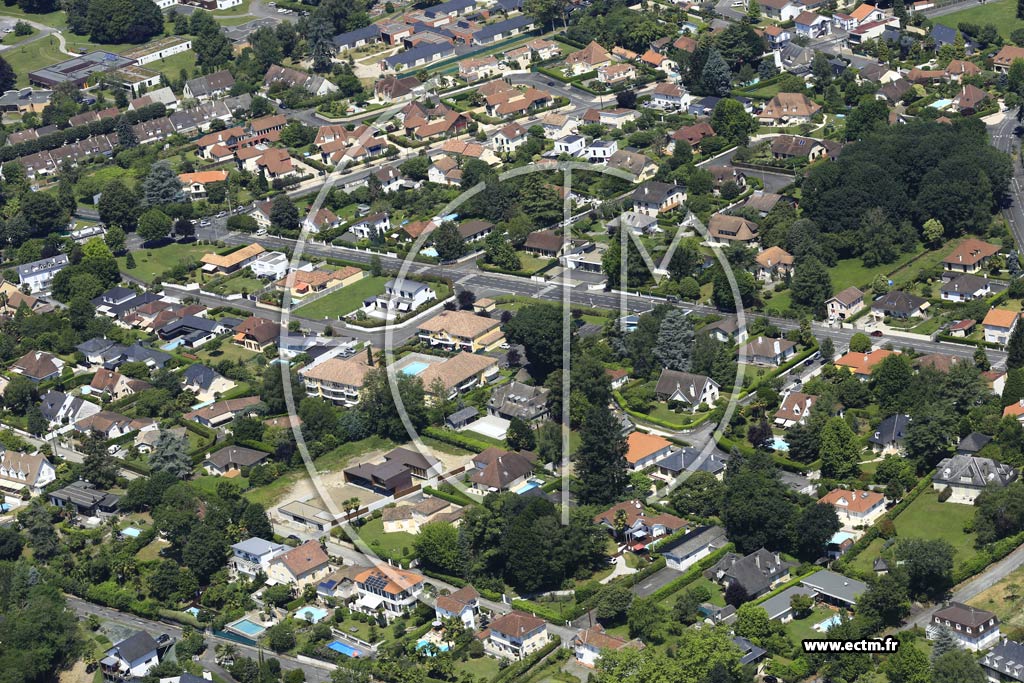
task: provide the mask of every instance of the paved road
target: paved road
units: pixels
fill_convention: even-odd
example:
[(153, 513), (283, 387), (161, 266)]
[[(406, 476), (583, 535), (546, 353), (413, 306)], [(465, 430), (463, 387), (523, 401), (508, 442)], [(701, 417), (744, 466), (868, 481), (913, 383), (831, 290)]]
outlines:
[(656, 572), (640, 582), (634, 585), (631, 589), (634, 594), (640, 597), (645, 597), (650, 595), (682, 574), (680, 572), (666, 567)]
[[(266, 653), (259, 649), (212, 636), (206, 635), (208, 647), (199, 660), (203, 667), (219, 675), (227, 681), (233, 680), (227, 672), (216, 663), (214, 651), (216, 643), (231, 643), (241, 655), (256, 659), (261, 656), (266, 657), (277, 656), (283, 670), (301, 669), (305, 674), (306, 683), (328, 683), (331, 679), (330, 674), (334, 667), (328, 664), (318, 666), (299, 661), (293, 658)], [(182, 628), (174, 624), (146, 619), (85, 601), (73, 596), (67, 596), (68, 605), (80, 618), (95, 615), (102, 620), (114, 623), (128, 628), (144, 630), (154, 637), (165, 633), (177, 640), (181, 638)]]
[(1003, 212), (1010, 226), (1019, 250), (1024, 248), (1024, 174), (1018, 152), (1020, 151), (1020, 139), (1013, 133), (1018, 125), (1014, 111), (1006, 111), (1001, 121), (990, 123), (988, 129), (992, 144), (998, 149), (1012, 155), (1013, 175), (1010, 182), (1010, 204)]
[[(795, 182), (794, 176), (770, 171), (747, 169), (741, 169), (747, 177), (755, 177), (761, 179), (765, 192), (776, 193)], [(735, 147), (720, 155), (699, 163), (698, 167), (729, 165), (739, 149)]]

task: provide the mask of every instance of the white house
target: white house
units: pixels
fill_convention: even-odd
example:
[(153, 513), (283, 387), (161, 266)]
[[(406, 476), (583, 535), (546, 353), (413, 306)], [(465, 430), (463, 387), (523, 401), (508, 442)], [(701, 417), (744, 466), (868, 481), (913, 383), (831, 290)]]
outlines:
[(232, 555), (229, 561), (229, 566), (234, 572), (251, 576), (255, 576), (260, 573), (266, 574), (272, 559), (288, 550), (287, 546), (269, 541), (256, 537), (252, 537), (246, 540), (231, 545)]
[(935, 639), (943, 629), (951, 633), (961, 647), (972, 652), (977, 652), (988, 649), (997, 643), (1001, 638), (999, 619), (994, 613), (958, 602), (952, 602), (947, 606), (935, 612), (926, 630), (926, 634), (929, 639)]
[(129, 679), (138, 679), (147, 675), (159, 662), (159, 645), (153, 637), (144, 631), (138, 631), (125, 639), (120, 641), (107, 650), (100, 664), (105, 679), (111, 681), (121, 681)]
[(256, 259), (249, 263), (249, 267), (255, 277), (276, 280), (283, 278), (287, 273), (289, 268), (288, 264), (289, 260), (286, 253), (275, 251), (261, 253)]
[(473, 586), (468, 585), (447, 595), (438, 597), (435, 603), (435, 615), (438, 620), (450, 618), (458, 618), (470, 631), (474, 631), (478, 628), (477, 619), (479, 612), (479, 601), (480, 595)]
[(593, 669), (600, 658), (602, 651), (615, 651), (625, 648), (643, 649), (645, 647), (643, 643), (635, 639), (630, 641), (614, 636), (609, 635), (600, 624), (596, 624), (590, 628), (579, 631), (572, 641), (573, 652), (576, 660), (579, 664)]
[(658, 551), (666, 560), (666, 567), (681, 572), (686, 570), (724, 545), (727, 541), (724, 529), (718, 526), (700, 526), (690, 531), (681, 537), (669, 541), (658, 546)]
[(391, 224), (388, 212), (382, 212), (366, 216), (356, 221), (349, 227), (349, 231), (363, 240), (373, 239), (391, 230)]
[(576, 157), (583, 156), (585, 148), (587, 147), (585, 137), (578, 135), (567, 135), (554, 141), (554, 155), (560, 156), (564, 154), (569, 156)]
[(383, 566), (366, 569), (355, 577), (356, 588), (358, 599), (352, 604), (352, 608), (372, 615), (382, 614), (388, 621), (405, 613), (415, 605), (424, 585), (423, 577), (415, 573), (391, 566)]
[(883, 494), (872, 491), (859, 490), (834, 489), (820, 499), (817, 503), (833, 506), (844, 528), (865, 527), (872, 525), (885, 511), (885, 498)]
[(485, 652), (505, 659), (520, 660), (540, 649), (548, 642), (548, 635), (545, 621), (525, 612), (514, 610), (492, 620), (489, 627), (489, 634), (485, 642)]
[(55, 256), (21, 265), (16, 267), (20, 283), (29, 287), (31, 293), (35, 293), (48, 290), (53, 279), (69, 262), (68, 254), (59, 254)]
[(932, 481), (934, 490), (942, 491), (948, 487), (951, 492), (948, 502), (972, 505), (983, 490), (989, 487), (993, 489), (1005, 487), (1017, 479), (1018, 472), (1009, 465), (983, 457), (959, 454), (943, 459), (938, 465)]
[(1, 451), (0, 456), (0, 490), (19, 494), (26, 489), (33, 495), (39, 495), (47, 485), (56, 479), (55, 468), (46, 457), (38, 452), (32, 453)]
[(989, 310), (982, 322), (985, 341), (991, 343), (1003, 345), (1007, 343), (1020, 317), (1018, 313), (1004, 309), (994, 308)]
[(412, 280), (405, 280), (400, 284), (395, 280), (389, 280), (385, 285), (385, 292), (369, 300), (367, 307), (373, 310), (385, 312), (389, 314), (397, 312), (404, 313), (413, 311), (430, 301), (436, 299), (436, 295), (433, 289), (425, 283)]

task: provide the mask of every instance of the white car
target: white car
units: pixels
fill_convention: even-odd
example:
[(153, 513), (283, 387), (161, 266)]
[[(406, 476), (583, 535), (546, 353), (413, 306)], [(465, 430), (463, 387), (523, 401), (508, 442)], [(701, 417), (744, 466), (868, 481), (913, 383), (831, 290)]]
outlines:
[(508, 350), (512, 347), (511, 346), (508, 342), (502, 342), (504, 343), (500, 344), (500, 348), (503, 350)]

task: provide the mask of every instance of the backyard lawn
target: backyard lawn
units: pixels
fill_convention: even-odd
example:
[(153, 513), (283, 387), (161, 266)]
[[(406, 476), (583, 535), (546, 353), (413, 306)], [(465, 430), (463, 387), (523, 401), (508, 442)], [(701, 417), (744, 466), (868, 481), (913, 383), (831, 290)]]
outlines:
[(357, 532), (360, 539), (366, 543), (369, 547), (377, 552), (387, 559), (403, 560), (412, 556), (415, 537), (411, 534), (404, 532), (385, 533), (383, 529), (383, 522), (381, 518), (371, 520), (359, 528)]
[(315, 320), (327, 318), (336, 319), (340, 316), (344, 316), (360, 308), (364, 299), (383, 293), (385, 284), (390, 278), (383, 276), (369, 276), (357, 282), (342, 288), (323, 297), (300, 307), (295, 311), (296, 315)]
[(1011, 0), (997, 0), (935, 18), (936, 23), (957, 29), (958, 24), (963, 22), (981, 25), (988, 24), (994, 24), (1002, 37), (1008, 40), (1013, 30), (1024, 27), (1024, 22), (1016, 18), (1016, 3)]
[(227, 340), (224, 340), (217, 349), (205, 349), (201, 346), (199, 351), (195, 354), (201, 361), (210, 362), (218, 362), (224, 360), (238, 361), (247, 362), (253, 360), (258, 354), (242, 347)]
[(837, 613), (826, 607), (818, 605), (813, 608), (810, 614), (802, 619), (794, 619), (785, 625), (785, 629), (790, 638), (795, 644), (799, 644), (804, 640), (808, 640), (823, 637), (823, 634), (813, 628), (816, 625)]
[(135, 259), (136, 267), (129, 269), (125, 263), (125, 257), (118, 257), (118, 263), (121, 271), (146, 282), (151, 282), (158, 276), (184, 261), (198, 262), (201, 257), (210, 251), (210, 247), (196, 244), (179, 244), (175, 243), (156, 249), (144, 249), (133, 253)]

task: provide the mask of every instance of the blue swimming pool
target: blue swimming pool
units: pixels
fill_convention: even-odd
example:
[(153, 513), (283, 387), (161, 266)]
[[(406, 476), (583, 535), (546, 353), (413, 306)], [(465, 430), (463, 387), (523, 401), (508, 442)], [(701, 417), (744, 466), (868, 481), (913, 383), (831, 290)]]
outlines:
[(229, 625), (229, 628), (239, 632), (248, 636), (257, 636), (267, 629), (263, 626), (248, 619), (243, 618)]
[(540, 487), (541, 485), (538, 481), (530, 480), (517, 487), (514, 491), (517, 495), (521, 495), (533, 489)]
[(295, 616), (299, 619), (303, 619), (311, 623), (316, 624), (326, 618), (328, 614), (327, 610), (322, 608), (310, 606), (305, 606), (296, 612)]
[(127, 527), (121, 530), (121, 535), (126, 537), (135, 538), (140, 536), (141, 532), (138, 528), (132, 527)]
[(823, 633), (827, 632), (831, 627), (840, 623), (842, 619), (841, 615), (836, 614), (817, 624), (813, 628), (817, 631)]
[(334, 651), (345, 655), (354, 658), (361, 656), (360, 651), (353, 647), (345, 643), (338, 641), (333, 641), (327, 645), (328, 648)]
[[(432, 643), (424, 639), (422, 639), (417, 642), (416, 646), (416, 650), (418, 651), (422, 650)], [(449, 645), (446, 643), (433, 644), (439, 651), (444, 652), (449, 651)], [(433, 656), (432, 654), (428, 656)]]
[(165, 351), (170, 351), (175, 349), (181, 345), (185, 341), (182, 339), (177, 339), (173, 341), (166, 344), (160, 348)]
[(784, 452), (789, 452), (789, 444), (781, 437), (775, 436), (772, 441), (771, 445), (774, 450)]
[(437, 250), (433, 247), (426, 247), (419, 252), (425, 256), (436, 258), (438, 254)]
[(403, 367), (402, 371), (405, 375), (416, 376), (423, 372), (428, 367), (428, 363), (420, 361), (414, 361)]
[(944, 109), (952, 104), (952, 99), (941, 99), (937, 100), (929, 105), (932, 109), (933, 108), (941, 110)]

